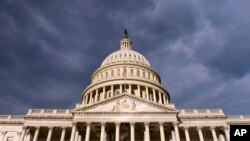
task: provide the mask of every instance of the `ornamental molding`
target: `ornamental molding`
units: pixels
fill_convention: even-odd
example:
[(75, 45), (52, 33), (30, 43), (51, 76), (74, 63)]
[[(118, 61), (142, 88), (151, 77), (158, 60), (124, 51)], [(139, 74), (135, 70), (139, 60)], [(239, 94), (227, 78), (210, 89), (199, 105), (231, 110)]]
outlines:
[(135, 115), (133, 116), (138, 115), (146, 115), (154, 117), (152, 116), (157, 115), (170, 115), (174, 116), (177, 114), (170, 112), (85, 112), (81, 111), (83, 112), (76, 112), (76, 115), (95, 115), (110, 116), (115, 116), (128, 115), (132, 116)]
[(181, 120), (190, 120), (188, 121), (197, 120), (204, 120), (213, 119), (211, 120), (217, 119), (221, 119), (226, 120), (228, 117), (224, 115), (191, 115), (189, 116), (179, 116), (177, 117)]
[(23, 125), (24, 123), (24, 121), (0, 121), (0, 125)]
[(108, 99), (101, 101), (98, 102), (91, 105), (84, 105), (74, 108), (76, 109), (72, 111), (72, 113), (77, 114), (79, 112), (85, 111), (91, 109), (92, 109), (99, 106), (104, 105), (108, 103), (116, 101), (122, 98), (127, 98), (127, 97), (132, 99), (133, 100), (140, 102), (141, 102), (148, 105), (165, 111), (168, 112), (172, 113), (177, 114), (177, 110), (176, 112), (175, 108), (170, 107), (167, 105), (160, 104), (146, 100), (142, 98), (132, 95), (124, 93), (123, 94), (117, 95)]
[(23, 118), (26, 120), (71, 120), (74, 118), (72, 116), (68, 116), (56, 115), (29, 115)]

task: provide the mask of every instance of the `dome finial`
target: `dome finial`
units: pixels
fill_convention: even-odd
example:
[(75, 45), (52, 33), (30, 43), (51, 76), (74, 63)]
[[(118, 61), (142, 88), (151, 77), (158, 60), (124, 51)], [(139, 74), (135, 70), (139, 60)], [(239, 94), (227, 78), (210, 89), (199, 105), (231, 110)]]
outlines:
[(128, 38), (128, 33), (125, 27), (124, 33), (124, 37), (127, 38)]

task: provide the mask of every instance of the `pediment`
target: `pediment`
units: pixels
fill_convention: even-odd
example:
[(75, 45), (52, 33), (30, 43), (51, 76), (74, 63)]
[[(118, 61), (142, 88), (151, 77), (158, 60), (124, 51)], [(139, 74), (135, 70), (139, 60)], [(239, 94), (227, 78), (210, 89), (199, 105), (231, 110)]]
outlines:
[(120, 112), (144, 112), (175, 112), (175, 110), (176, 109), (165, 106), (149, 101), (143, 99), (138, 97), (129, 95), (123, 94), (101, 102), (95, 104), (80, 108), (79, 108), (74, 111), (90, 112), (113, 112), (111, 113)]

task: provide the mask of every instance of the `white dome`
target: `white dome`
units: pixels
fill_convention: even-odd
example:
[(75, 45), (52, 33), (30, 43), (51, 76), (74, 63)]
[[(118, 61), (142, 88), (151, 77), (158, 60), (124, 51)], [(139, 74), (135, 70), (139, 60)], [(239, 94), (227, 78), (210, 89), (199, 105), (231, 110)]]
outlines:
[(137, 52), (132, 50), (119, 50), (117, 51), (112, 53), (108, 56), (105, 59), (102, 63), (101, 66), (103, 66), (119, 63), (137, 63), (141, 65), (151, 66), (150, 65), (150, 64), (146, 58), (144, 56)]

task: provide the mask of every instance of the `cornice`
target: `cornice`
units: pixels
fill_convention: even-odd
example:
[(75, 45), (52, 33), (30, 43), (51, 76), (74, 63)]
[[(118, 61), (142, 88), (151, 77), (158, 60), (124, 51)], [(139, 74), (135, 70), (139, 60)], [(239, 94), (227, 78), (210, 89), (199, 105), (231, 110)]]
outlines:
[(174, 112), (89, 112), (79, 111), (74, 113), (76, 114), (74, 115), (96, 115), (109, 116), (110, 114), (110, 116), (114, 115), (113, 116), (117, 115), (121, 116), (119, 115), (128, 115), (132, 116), (139, 115), (152, 115), (150, 116), (155, 115), (171, 115), (175, 116), (177, 114)]
[(47, 120), (72, 120), (73, 118), (73, 116), (69, 116), (57, 115), (27, 115), (29, 116), (25, 116), (24, 119), (27, 120), (42, 120), (40, 119)]
[(177, 117), (181, 120), (201, 120), (216, 119), (221, 119), (226, 120), (228, 117), (225, 115), (191, 115), (187, 116), (179, 116)]
[(24, 123), (24, 121), (0, 121), (0, 125), (23, 125)]

